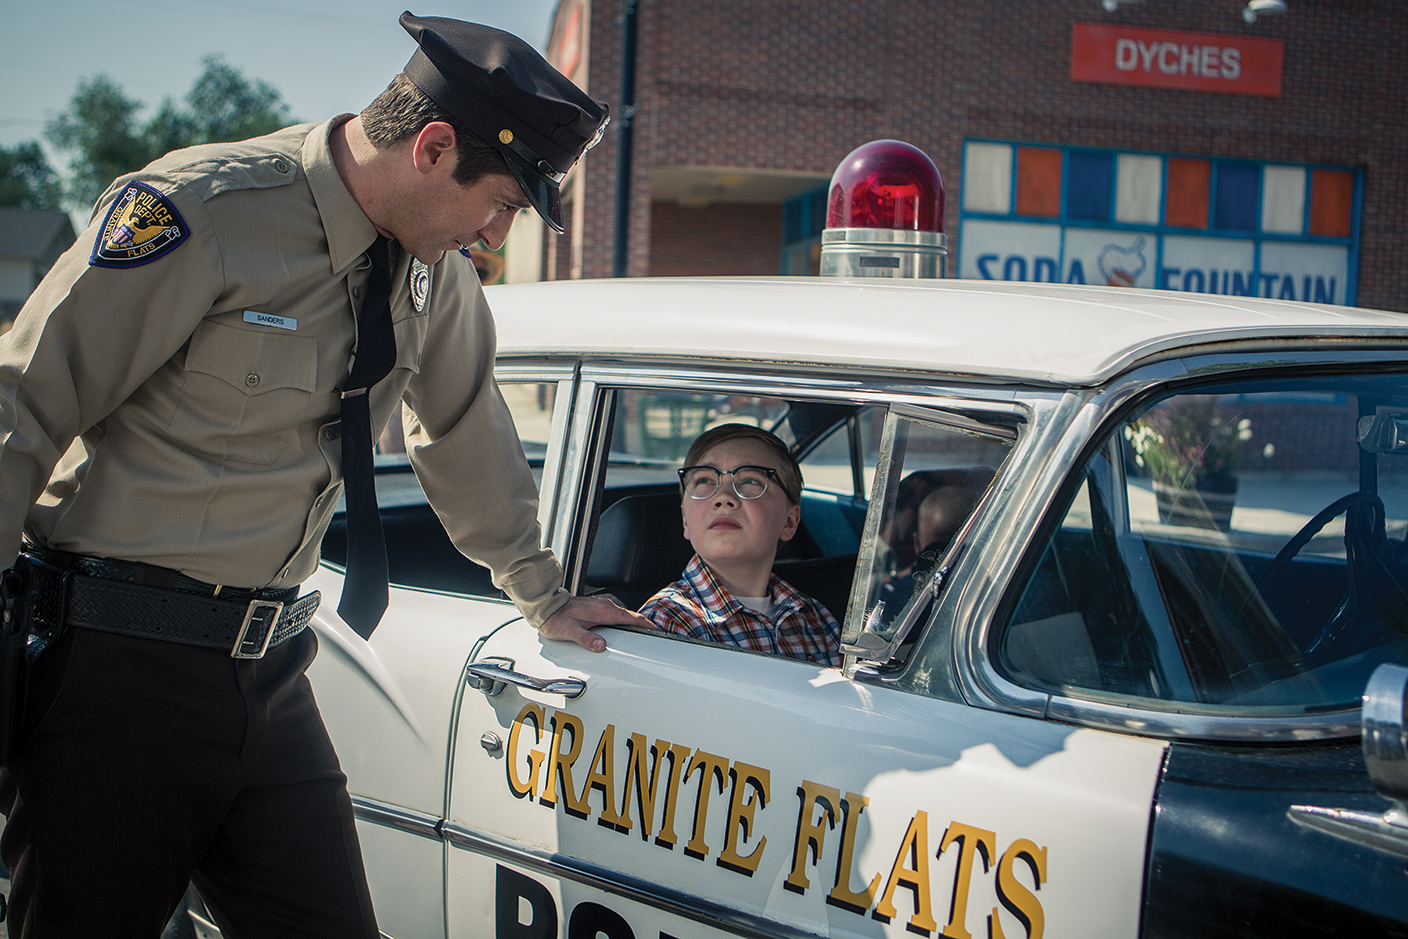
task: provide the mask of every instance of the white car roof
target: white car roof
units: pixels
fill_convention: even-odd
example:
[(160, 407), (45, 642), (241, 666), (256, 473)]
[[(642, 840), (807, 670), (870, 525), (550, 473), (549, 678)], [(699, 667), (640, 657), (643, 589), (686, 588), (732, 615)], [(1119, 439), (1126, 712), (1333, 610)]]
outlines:
[(1150, 355), (1187, 345), (1243, 339), (1303, 340), (1326, 336), (1408, 340), (1408, 315), (1347, 307), (1166, 291), (948, 279), (905, 282), (812, 277), (764, 278), (574, 280), (491, 287), (486, 292), (497, 323), (500, 354), (659, 357), (674, 360), (743, 360), (775, 365), (826, 364), (994, 377), (1066, 385), (1096, 385)]

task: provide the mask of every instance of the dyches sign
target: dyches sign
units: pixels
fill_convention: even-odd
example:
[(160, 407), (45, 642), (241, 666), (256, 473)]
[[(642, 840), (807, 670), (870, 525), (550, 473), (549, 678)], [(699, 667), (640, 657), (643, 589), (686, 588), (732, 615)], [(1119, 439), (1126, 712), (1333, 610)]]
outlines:
[(1076, 81), (1195, 90), (1254, 96), (1280, 97), (1282, 84), (1284, 42), (1227, 35), (1164, 31), (1076, 23), (1072, 43), (1071, 78)]

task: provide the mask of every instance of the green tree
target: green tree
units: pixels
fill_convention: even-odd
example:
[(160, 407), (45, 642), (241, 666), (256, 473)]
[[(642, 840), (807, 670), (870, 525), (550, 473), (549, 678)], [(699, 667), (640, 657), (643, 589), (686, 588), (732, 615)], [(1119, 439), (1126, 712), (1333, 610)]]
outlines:
[(60, 209), (62, 201), (62, 194), (59, 180), (36, 141), (27, 141), (10, 148), (0, 147), (0, 206), (28, 209)]
[(105, 74), (81, 80), (67, 110), (50, 120), (45, 133), (55, 148), (70, 155), (66, 196), (74, 206), (89, 206), (116, 177), (138, 169), (170, 150), (206, 143), (243, 139), (264, 134), (291, 123), (287, 107), (278, 91), (263, 80), (250, 80), (216, 54), (203, 58), (203, 70), (182, 103), (168, 97), (147, 123), (139, 125), (137, 115), (142, 103), (128, 98), (119, 86)]
[(91, 204), (113, 179), (122, 174), (136, 170), (151, 160), (150, 150), (135, 125), (135, 117), (141, 102), (128, 98), (119, 86), (104, 74), (80, 80), (68, 109), (49, 120), (45, 135), (58, 151), (71, 153), (66, 197), (76, 205)]
[(210, 55), (202, 59), (204, 70), (186, 97), (188, 112), (194, 123), (197, 142), (213, 142), (239, 140), (270, 133), (291, 123), (289, 109), (275, 88), (262, 80), (249, 80), (237, 69), (229, 65), (219, 55)]

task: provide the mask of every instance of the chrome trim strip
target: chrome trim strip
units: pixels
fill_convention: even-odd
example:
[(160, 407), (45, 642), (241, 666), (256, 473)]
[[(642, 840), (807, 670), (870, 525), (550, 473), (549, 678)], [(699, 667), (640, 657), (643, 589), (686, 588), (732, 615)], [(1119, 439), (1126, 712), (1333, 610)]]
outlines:
[[(980, 409), (1022, 414), (1013, 381), (997, 388), (980, 376), (956, 376), (914, 372), (882, 375), (848, 373), (838, 366), (826, 366), (828, 377), (794, 374), (783, 371), (787, 363), (770, 363), (779, 369), (772, 375), (735, 371), (723, 366), (737, 367), (737, 363), (701, 364), (695, 369), (646, 363), (634, 367), (615, 365), (599, 360), (585, 360), (582, 367), (582, 379), (611, 387), (691, 390), (706, 393), (754, 394), (792, 399), (843, 400), (857, 403), (910, 404), (924, 408), (969, 411)], [(1050, 386), (1034, 383), (1030, 389), (1049, 394)]]
[(1380, 815), (1345, 809), (1324, 808), (1315, 806), (1293, 805), (1286, 812), (1292, 821), (1341, 839), (1403, 857), (1408, 857), (1408, 828), (1392, 819), (1400, 818), (1395, 811)]
[(734, 935), (762, 939), (823, 939), (823, 934), (808, 931), (758, 915), (737, 910), (714, 901), (552, 851), (524, 846), (509, 840), (447, 822), (442, 829), (447, 843), (552, 876), (585, 885)]
[(414, 835), (440, 841), (443, 837), (441, 831), (443, 823), (441, 819), (429, 814), (353, 795), (351, 799), (354, 811), (354, 815), (357, 819), (393, 828)]

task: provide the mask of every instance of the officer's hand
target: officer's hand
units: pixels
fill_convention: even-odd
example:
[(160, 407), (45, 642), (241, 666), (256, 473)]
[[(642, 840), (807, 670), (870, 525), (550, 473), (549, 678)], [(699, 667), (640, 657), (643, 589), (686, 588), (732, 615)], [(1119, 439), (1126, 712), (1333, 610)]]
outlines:
[(539, 632), (545, 638), (561, 641), (573, 641), (593, 652), (600, 652), (606, 649), (605, 639), (591, 631), (593, 626), (614, 625), (625, 625), (648, 629), (657, 628), (651, 621), (637, 613), (626, 610), (608, 599), (599, 597), (573, 597), (541, 625)]

